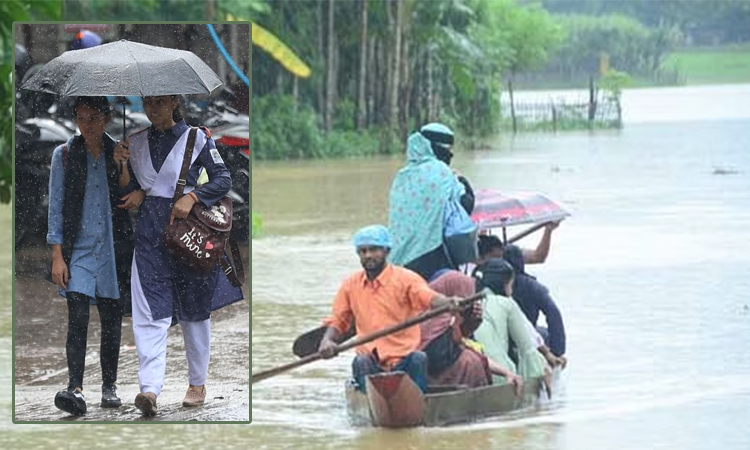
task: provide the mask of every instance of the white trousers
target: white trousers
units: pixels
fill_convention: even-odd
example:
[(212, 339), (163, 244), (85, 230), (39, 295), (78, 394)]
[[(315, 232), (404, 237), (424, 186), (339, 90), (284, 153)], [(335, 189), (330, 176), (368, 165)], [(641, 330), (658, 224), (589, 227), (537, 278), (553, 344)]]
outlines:
[[(141, 286), (136, 261), (134, 256), (132, 264), (131, 284), (133, 329), (139, 361), (138, 378), (141, 392), (151, 392), (158, 396), (164, 384), (166, 365), (167, 334), (171, 323), (171, 317), (154, 320)], [(203, 321), (195, 322), (180, 322), (184, 340), (189, 374), (189, 384), (196, 386), (204, 385), (206, 381), (210, 356), (210, 318)]]

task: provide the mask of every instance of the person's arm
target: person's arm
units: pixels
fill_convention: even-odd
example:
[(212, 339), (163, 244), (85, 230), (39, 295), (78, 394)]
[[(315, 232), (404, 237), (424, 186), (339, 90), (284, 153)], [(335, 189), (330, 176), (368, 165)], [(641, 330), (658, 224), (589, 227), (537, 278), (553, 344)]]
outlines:
[(538, 350), (543, 356), (549, 365), (553, 368), (559, 366), (564, 370), (568, 362), (565, 356), (557, 356), (552, 353), (549, 347), (545, 345), (541, 345)]
[(463, 184), (465, 189), (465, 193), (460, 197), (460, 202), (462, 206), (469, 215), (472, 213), (475, 205), (475, 197), (474, 192), (467, 178), (461, 175), (458, 175), (458, 181)]
[(232, 182), (229, 172), (215, 147), (213, 140), (208, 138), (197, 159), (191, 166), (188, 177), (188, 183), (194, 185), (198, 177), (197, 172), (204, 166), (210, 180), (199, 188), (185, 194), (179, 199), (174, 204), (169, 222), (170, 226), (176, 218), (182, 219), (188, 216), (195, 203), (200, 202), (210, 207), (226, 195), (231, 188)]
[(547, 288), (541, 288), (537, 294), (538, 301), (540, 310), (545, 316), (548, 327), (549, 339), (548, 345), (553, 354), (557, 356), (561, 356), (565, 354), (566, 348), (566, 339), (564, 326), (561, 312), (549, 294)]
[(48, 196), (49, 200), (48, 209), (48, 225), (47, 242), (51, 249), (50, 257), (52, 261), (52, 281), (62, 289), (66, 289), (66, 286), (69, 279), (69, 271), (62, 254), (63, 234), (63, 203), (65, 187), (64, 184), (64, 171), (62, 157), (62, 146), (58, 146), (53, 153), (50, 170), (49, 189)]
[(535, 250), (523, 249), (523, 256), (525, 264), (540, 264), (545, 262), (549, 254), (552, 231), (559, 226), (559, 222), (549, 222), (544, 228), (543, 235)]
[(462, 321), (460, 325), (461, 332), (464, 337), (472, 336), (475, 331), (482, 324), (483, 310), (480, 300), (472, 303), (471, 307), (464, 310), (462, 317)]
[(328, 327), (319, 345), (318, 350), (324, 358), (331, 358), (337, 355), (338, 342), (342, 334), (347, 332), (350, 328), (354, 317), (351, 305), (347, 279), (339, 289), (333, 303), (332, 312), (332, 316), (325, 320), (324, 324)]
[(323, 358), (330, 358), (334, 357), (337, 353), (338, 341), (340, 338), (340, 333), (335, 327), (329, 326), (326, 330), (323, 337), (320, 342), (318, 350), (321, 354)]
[(523, 383), (523, 378), (520, 376), (515, 374), (509, 369), (496, 362), (490, 358), (487, 358), (488, 364), (490, 371), (493, 375), (497, 375), (505, 377), (509, 384), (515, 385), (515, 392), (517, 397), (520, 397), (522, 393)]
[(200, 153), (198, 158), (191, 168), (189, 177), (194, 185), (199, 175), (200, 167), (205, 167), (209, 181), (198, 188), (193, 190), (198, 200), (207, 206), (211, 206), (225, 196), (232, 187), (232, 180), (230, 174), (217, 149), (213, 140), (209, 138)]

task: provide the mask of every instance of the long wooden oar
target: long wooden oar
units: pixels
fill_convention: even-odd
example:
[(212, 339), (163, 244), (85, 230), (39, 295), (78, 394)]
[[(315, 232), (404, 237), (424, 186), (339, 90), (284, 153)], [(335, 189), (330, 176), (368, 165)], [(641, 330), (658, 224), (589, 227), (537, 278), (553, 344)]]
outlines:
[[(446, 305), (439, 308), (433, 309), (426, 312), (392, 327), (389, 327), (371, 334), (337, 346), (336, 352), (340, 353), (347, 350), (373, 341), (381, 338), (387, 335), (400, 331), (418, 324), (432, 318), (450, 311), (454, 308), (450, 305)], [(313, 362), (323, 358), (319, 351), (298, 360), (278, 367), (257, 373), (252, 375), (252, 384)], [(459, 302), (459, 308), (463, 307), (484, 297), (485, 293), (479, 293), (466, 298)]]
[[(311, 330), (301, 335), (294, 341), (292, 350), (295, 355), (301, 358), (314, 354), (317, 350), (324, 335), (328, 327), (324, 325)], [(539, 223), (520, 233), (513, 236), (509, 239), (508, 243), (513, 243), (531, 234), (547, 225), (547, 223)], [(353, 327), (351, 330), (343, 335), (339, 339), (341, 343), (346, 341), (355, 335)]]

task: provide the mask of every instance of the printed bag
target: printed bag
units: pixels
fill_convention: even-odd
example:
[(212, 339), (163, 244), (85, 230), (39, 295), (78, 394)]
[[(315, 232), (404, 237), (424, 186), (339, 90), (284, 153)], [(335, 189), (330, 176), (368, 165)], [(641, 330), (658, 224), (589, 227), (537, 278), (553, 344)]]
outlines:
[(217, 265), (224, 254), (232, 225), (232, 203), (229, 197), (225, 197), (211, 207), (207, 207), (201, 203), (196, 203), (186, 219), (176, 219), (173, 224), (165, 228), (165, 244), (175, 259), (179, 262), (190, 267), (201, 275), (206, 275)]
[[(237, 243), (229, 240), (232, 224), (232, 199), (226, 196), (209, 208), (198, 201), (185, 219), (175, 219), (171, 225), (167, 225), (164, 231), (165, 246), (175, 259), (180, 263), (190, 267), (200, 275), (208, 275), (218, 263), (227, 276), (231, 284), (236, 287), (241, 286), (244, 278), (244, 271)], [(183, 194), (198, 129), (192, 127), (189, 133), (180, 174), (177, 183), (173, 203), (177, 201)], [(225, 250), (229, 242), (236, 271), (224, 257)]]

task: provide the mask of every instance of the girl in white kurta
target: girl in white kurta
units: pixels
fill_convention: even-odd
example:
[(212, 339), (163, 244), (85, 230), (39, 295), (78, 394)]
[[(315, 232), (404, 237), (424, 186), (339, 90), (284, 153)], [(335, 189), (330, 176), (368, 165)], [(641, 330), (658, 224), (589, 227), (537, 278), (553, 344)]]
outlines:
[[(130, 137), (130, 161), (139, 185), (147, 195), (140, 208), (136, 226), (135, 252), (132, 269), (133, 327), (140, 364), (139, 373), (140, 394), (136, 396), (135, 405), (147, 416), (156, 415), (156, 399), (163, 387), (166, 367), (166, 337), (174, 315), (179, 321), (184, 335), (189, 372), (189, 387), (183, 402), (183, 406), (198, 406), (204, 403), (210, 350), (210, 312), (243, 298), (241, 290), (231, 285), (218, 265), (208, 276), (199, 276), (191, 268), (175, 262), (165, 247), (163, 237), (164, 229), (171, 221), (185, 218), (197, 201), (210, 206), (225, 196), (231, 187), (231, 178), (209, 134), (202, 129), (198, 130), (187, 181), (183, 197), (172, 203), (190, 129), (181, 117), (176, 96), (144, 97), (143, 105), (152, 126)], [(201, 167), (206, 170), (210, 181), (199, 188), (195, 188)]]

